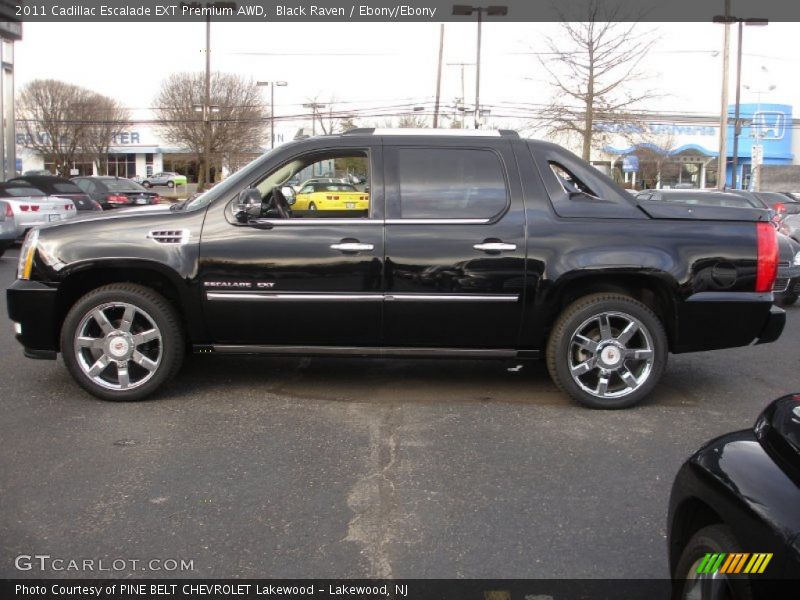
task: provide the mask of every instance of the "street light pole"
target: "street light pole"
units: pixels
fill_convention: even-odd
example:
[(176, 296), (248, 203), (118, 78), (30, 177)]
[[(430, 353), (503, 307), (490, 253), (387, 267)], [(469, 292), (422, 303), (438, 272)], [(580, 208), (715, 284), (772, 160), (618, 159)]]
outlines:
[(284, 87), (289, 84), (285, 81), (259, 81), (255, 84), (258, 86), (270, 86), (270, 92), (270, 149), (274, 148), (275, 135), (274, 130), (275, 115), (274, 92), (274, 86)]
[(481, 57), (482, 27), (483, 13), (485, 12), (487, 16), (505, 16), (508, 12), (508, 6), (495, 5), (484, 7), (481, 6), (475, 7), (468, 5), (453, 5), (452, 15), (467, 16), (477, 13), (477, 41), (476, 64), (476, 92), (475, 121), (474, 125), (477, 130), (480, 125), (480, 85)]
[(726, 14), (724, 15), (718, 15), (713, 17), (713, 22), (728, 25), (732, 23), (738, 23), (737, 67), (734, 122), (732, 162), (732, 189), (737, 189), (738, 163), (738, 140), (740, 133), (741, 126), (740, 121), (740, 99), (741, 67), (743, 52), (742, 48), (743, 36), (743, 25), (754, 26), (763, 26), (768, 25), (769, 21), (763, 18), (740, 18)]
[(210, 124), (210, 42), (211, 18), (209, 14), (206, 20), (206, 59), (205, 82), (205, 97), (203, 109), (204, 129), (204, 185), (208, 186), (210, 182), (210, 158), (211, 154), (210, 149), (211, 131)]
[[(720, 135), (719, 140), (717, 186), (718, 190), (724, 190), (727, 183), (727, 137), (728, 115), (729, 61), (729, 52), (730, 24), (725, 22), (723, 38), (721, 106), (720, 123)], [(725, 0), (725, 10), (724, 17), (727, 19), (730, 15), (730, 4), (731, 0)]]

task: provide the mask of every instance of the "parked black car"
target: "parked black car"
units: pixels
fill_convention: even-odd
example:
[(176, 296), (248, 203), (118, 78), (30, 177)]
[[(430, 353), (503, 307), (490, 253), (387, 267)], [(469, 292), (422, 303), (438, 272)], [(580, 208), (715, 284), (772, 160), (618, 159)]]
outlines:
[(779, 233), (779, 264), (777, 277), (773, 289), (776, 303), (782, 306), (788, 306), (794, 304), (800, 296), (800, 244), (787, 236)]
[(33, 175), (29, 176), (21, 176), (9, 180), (8, 183), (24, 183), (32, 186), (44, 192), (49, 196), (56, 196), (72, 200), (75, 206), (78, 211), (97, 211), (101, 210), (100, 204), (92, 200), (92, 199), (70, 180), (61, 177), (49, 175)]
[[(20, 277), (8, 291), (8, 310), (28, 357), (54, 358), (59, 351), (77, 382), (102, 399), (135, 400), (154, 391), (179, 369), (186, 345), (201, 353), (251, 353), (281, 355), (545, 358), (553, 380), (577, 401), (594, 408), (622, 408), (639, 402), (657, 385), (669, 354), (763, 343), (779, 338), (786, 314), (772, 303), (778, 259), (777, 235), (766, 210), (640, 203), (595, 168), (555, 144), (520, 139), (514, 132), (465, 132), (422, 134), (371, 129), (286, 143), (176, 210), (134, 212), (33, 230), (20, 254)], [(370, 181), (369, 208), (347, 217), (291, 212), (287, 182), (304, 168), (319, 173), (335, 159), (357, 165)]]
[(160, 198), (158, 194), (129, 179), (110, 176), (87, 176), (73, 178), (72, 182), (95, 201), (101, 205), (104, 210), (139, 205), (150, 205), (160, 203)]
[[(724, 435), (711, 441), (698, 451), (682, 466), (675, 479), (669, 503), (668, 544), (675, 599), (693, 598), (768, 599), (796, 597), (796, 586), (778, 587), (775, 579), (800, 577), (800, 393), (776, 399), (760, 415), (753, 428)], [(785, 596), (780, 590), (792, 592)]]

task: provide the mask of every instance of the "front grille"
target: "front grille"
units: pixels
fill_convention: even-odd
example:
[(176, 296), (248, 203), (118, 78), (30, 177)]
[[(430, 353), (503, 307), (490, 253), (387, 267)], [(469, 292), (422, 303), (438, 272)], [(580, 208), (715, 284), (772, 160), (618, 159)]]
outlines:
[(788, 286), (789, 282), (789, 278), (783, 277), (778, 277), (775, 281), (773, 288), (773, 292), (784, 292)]
[(166, 244), (186, 244), (189, 240), (189, 231), (185, 229), (179, 229), (175, 230), (158, 230), (150, 232), (147, 237), (157, 243)]

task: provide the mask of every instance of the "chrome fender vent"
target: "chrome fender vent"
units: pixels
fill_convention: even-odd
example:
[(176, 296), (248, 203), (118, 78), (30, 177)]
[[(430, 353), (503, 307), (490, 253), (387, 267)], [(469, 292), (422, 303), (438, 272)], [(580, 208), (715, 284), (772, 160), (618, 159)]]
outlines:
[(173, 229), (171, 230), (155, 230), (150, 232), (146, 237), (157, 243), (164, 244), (184, 244), (188, 243), (190, 236), (189, 230), (185, 229)]

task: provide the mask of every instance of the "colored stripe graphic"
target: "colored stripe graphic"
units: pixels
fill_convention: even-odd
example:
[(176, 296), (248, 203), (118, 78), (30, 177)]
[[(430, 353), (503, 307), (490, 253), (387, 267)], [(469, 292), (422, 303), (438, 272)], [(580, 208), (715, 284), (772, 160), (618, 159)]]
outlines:
[(738, 574), (742, 573), (751, 574), (762, 574), (773, 557), (773, 553), (756, 553), (752, 554), (748, 553), (706, 553), (699, 565), (696, 572), (698, 574), (712, 574), (718, 572), (725, 574)]

